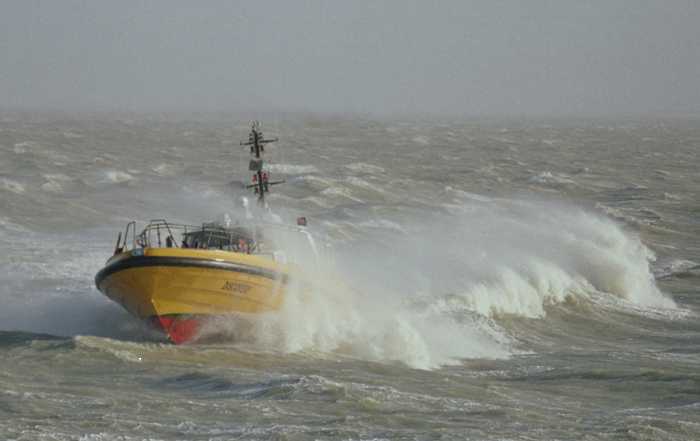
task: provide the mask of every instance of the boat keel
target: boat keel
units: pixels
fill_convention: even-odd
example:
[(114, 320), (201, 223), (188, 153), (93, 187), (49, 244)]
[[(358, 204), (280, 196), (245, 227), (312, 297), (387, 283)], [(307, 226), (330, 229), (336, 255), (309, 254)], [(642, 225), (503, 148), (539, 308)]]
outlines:
[(176, 344), (182, 344), (195, 340), (201, 328), (202, 323), (200, 319), (194, 316), (188, 315), (163, 315), (161, 316), (154, 316), (150, 318), (149, 323), (155, 328), (165, 333), (172, 342)]

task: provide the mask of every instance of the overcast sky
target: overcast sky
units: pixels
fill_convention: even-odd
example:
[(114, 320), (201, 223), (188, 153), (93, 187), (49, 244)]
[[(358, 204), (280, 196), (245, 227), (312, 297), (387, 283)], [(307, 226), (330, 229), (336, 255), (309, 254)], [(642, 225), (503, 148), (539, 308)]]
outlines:
[(56, 1), (0, 0), (0, 108), (19, 108), (205, 111), (258, 109), (399, 114), (403, 113), (484, 115), (511, 114), (551, 115), (555, 114), (700, 113), (700, 0), (504, 1), (232, 1)]

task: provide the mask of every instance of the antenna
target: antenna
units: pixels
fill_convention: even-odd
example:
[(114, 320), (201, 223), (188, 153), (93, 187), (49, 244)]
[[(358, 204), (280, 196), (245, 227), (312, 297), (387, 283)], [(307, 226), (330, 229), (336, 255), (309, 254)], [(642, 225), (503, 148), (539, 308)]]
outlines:
[(247, 142), (240, 142), (240, 145), (246, 146), (250, 146), (250, 153), (252, 157), (249, 164), (249, 171), (253, 171), (252, 183), (245, 188), (254, 189), (254, 193), (258, 195), (258, 203), (264, 204), (264, 197), (265, 193), (269, 192), (269, 186), (284, 183), (284, 180), (273, 182), (269, 181), (269, 173), (263, 169), (264, 162), (262, 156), (266, 144), (278, 141), (279, 138), (265, 139), (261, 129), (261, 124), (258, 120), (251, 123), (251, 130), (249, 134)]

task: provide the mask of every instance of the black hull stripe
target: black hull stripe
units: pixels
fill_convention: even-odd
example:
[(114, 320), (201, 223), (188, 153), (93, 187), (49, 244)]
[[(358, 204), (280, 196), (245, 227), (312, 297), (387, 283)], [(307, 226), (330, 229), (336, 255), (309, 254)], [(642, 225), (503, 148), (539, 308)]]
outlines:
[(142, 267), (162, 266), (171, 267), (190, 267), (214, 269), (255, 275), (274, 280), (280, 280), (285, 284), (287, 281), (287, 276), (275, 271), (247, 265), (230, 262), (207, 259), (188, 258), (161, 256), (134, 256), (115, 262), (105, 267), (96, 274), (95, 283), (98, 288), (104, 279), (114, 273), (131, 268)]

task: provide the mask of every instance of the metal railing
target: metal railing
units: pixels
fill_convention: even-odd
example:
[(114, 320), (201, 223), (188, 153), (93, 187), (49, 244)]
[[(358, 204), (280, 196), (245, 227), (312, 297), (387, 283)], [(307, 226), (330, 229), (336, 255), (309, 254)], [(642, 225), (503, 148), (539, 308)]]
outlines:
[(171, 223), (164, 219), (152, 219), (140, 233), (136, 234), (136, 221), (127, 222), (123, 235), (119, 233), (115, 250), (115, 254), (139, 248), (193, 248), (218, 249), (255, 254), (270, 254), (263, 245), (264, 240), (262, 231), (279, 231), (308, 234), (302, 227), (260, 222), (248, 225), (236, 225), (228, 227), (215, 223), (205, 223), (199, 226), (184, 224)]

